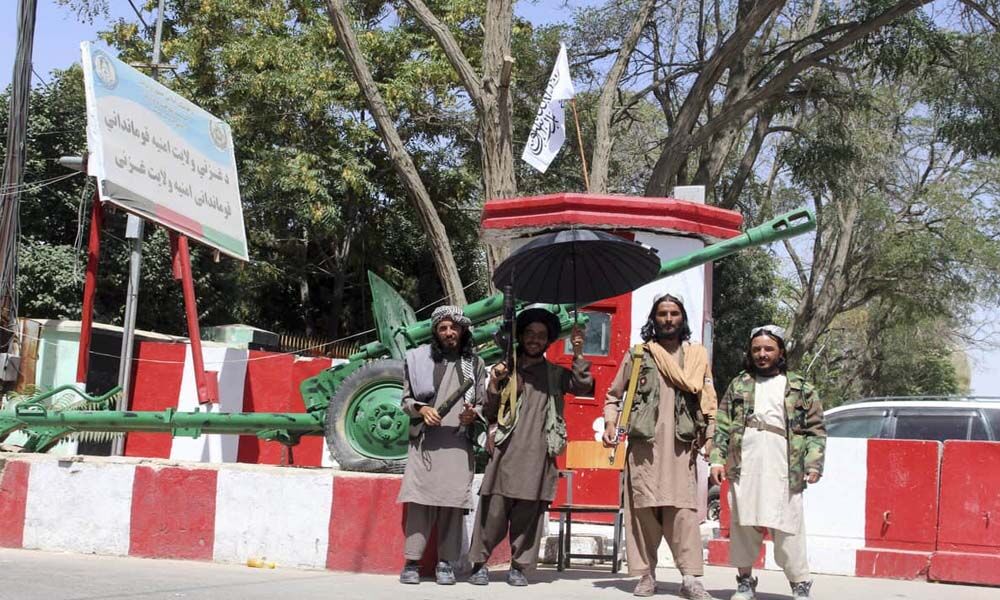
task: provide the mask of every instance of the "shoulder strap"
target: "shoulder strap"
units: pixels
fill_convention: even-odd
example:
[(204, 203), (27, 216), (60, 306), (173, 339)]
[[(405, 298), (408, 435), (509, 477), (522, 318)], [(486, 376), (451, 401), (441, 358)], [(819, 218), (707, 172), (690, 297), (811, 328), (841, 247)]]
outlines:
[(643, 358), (644, 348), (643, 344), (636, 344), (632, 350), (632, 366), (626, 393), (619, 419), (618, 429), (623, 430), (627, 430), (628, 423), (632, 408), (633, 402)]
[(554, 399), (555, 405), (559, 414), (562, 414), (564, 391), (562, 388), (562, 368), (546, 361), (547, 368), (548, 388), (550, 396)]

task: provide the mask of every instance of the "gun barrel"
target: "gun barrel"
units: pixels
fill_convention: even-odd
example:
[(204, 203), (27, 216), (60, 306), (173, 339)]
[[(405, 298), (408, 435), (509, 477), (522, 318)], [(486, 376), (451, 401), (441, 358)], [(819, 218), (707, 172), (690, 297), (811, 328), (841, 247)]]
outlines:
[(260, 432), (268, 430), (282, 430), (299, 435), (322, 435), (324, 423), (313, 413), (229, 413), (179, 412), (172, 409), (161, 411), (143, 411), (69, 410), (60, 412), (40, 409), (31, 412), (17, 411), (15, 420), (25, 428), (50, 427), (66, 428), (76, 431), (136, 432), (172, 432), (176, 435), (188, 432), (193, 435), (212, 433), (256, 435)]
[[(662, 279), (691, 268), (728, 256), (746, 248), (791, 238), (815, 229), (816, 223), (812, 210), (798, 209), (779, 216), (751, 229), (736, 237), (713, 244), (691, 254), (662, 262), (656, 280)], [(463, 312), (475, 325), (500, 316), (503, 310), (503, 294), (497, 294), (467, 305)], [(427, 319), (399, 329), (412, 347), (427, 342), (431, 336), (431, 321)], [(360, 351), (350, 356), (350, 360), (360, 360), (385, 356), (389, 350), (380, 342), (372, 342), (362, 347)], [(573, 310), (574, 304), (553, 305), (552, 309)], [(479, 336), (480, 327), (474, 340), (478, 343), (487, 341), (488, 336)], [(569, 329), (564, 329), (563, 334), (568, 333)]]
[(728, 256), (746, 248), (791, 238), (815, 229), (816, 225), (814, 214), (809, 209), (799, 209), (782, 215), (748, 230), (740, 235), (706, 247), (691, 254), (663, 262), (660, 269), (657, 279), (661, 279), (694, 267)]

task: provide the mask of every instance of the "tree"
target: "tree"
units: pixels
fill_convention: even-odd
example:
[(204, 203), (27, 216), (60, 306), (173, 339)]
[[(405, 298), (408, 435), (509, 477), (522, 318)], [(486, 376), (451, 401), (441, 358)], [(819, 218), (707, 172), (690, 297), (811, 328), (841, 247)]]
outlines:
[(713, 336), (712, 367), (717, 391), (721, 397), (730, 381), (744, 368), (746, 354), (749, 346), (749, 334), (752, 327), (778, 322), (780, 291), (780, 283), (775, 260), (766, 250), (754, 248), (717, 261), (713, 266)]
[[(368, 324), (350, 322), (359, 315), (368, 315), (365, 270), (374, 269), (399, 288), (410, 290), (416, 306), (454, 294), (424, 277), (425, 265), (436, 264), (423, 249), (435, 247), (426, 227), (408, 227), (419, 213), (403, 205), (407, 192), (392, 171), (357, 85), (339, 54), (330, 50), (337, 35), (316, 1), (299, 3), (232, 1), (224, 7), (182, 2), (169, 7), (164, 36), (164, 55), (185, 67), (167, 82), (184, 95), (233, 124), (250, 243), (255, 261), (251, 268), (241, 270), (242, 286), (290, 301), (250, 305), (245, 317), (265, 326), (306, 327), (306, 331), (338, 336), (342, 329), (359, 330)], [(404, 27), (366, 32), (362, 40), (377, 59), (371, 63), (376, 75), (394, 74), (395, 80), (383, 90), (388, 105), (402, 113), (400, 131), (410, 138), (408, 152), (435, 202), (432, 210), (442, 212), (452, 243), (479, 245), (468, 233), (470, 170), (444, 153), (446, 147), (425, 141), (452, 136), (449, 125), (413, 117), (438, 114), (434, 99), (446, 96), (452, 81), (440, 75), (444, 59), (428, 62), (413, 57), (412, 48), (423, 39)], [(106, 37), (134, 61), (148, 55), (147, 41), (136, 36), (136, 24), (121, 20)], [(482, 262), (464, 246), (455, 250), (462, 257), (461, 266), (447, 269), (456, 283), (462, 275), (475, 282)], [(373, 244), (374, 240), (399, 242), (399, 250)]]
[(351, 68), (388, 152), (390, 160), (397, 174), (403, 182), (428, 236), (438, 273), (447, 295), (452, 302), (462, 305), (466, 303), (464, 291), (445, 230), (430, 196), (419, 175), (416, 167), (396, 129), (385, 102), (372, 76), (371, 71), (358, 45), (342, 0), (328, 0), (328, 10), (341, 49)]
[(798, 344), (790, 351), (793, 362), (811, 350), (837, 314), (867, 305), (877, 297), (885, 310), (900, 311), (907, 316), (945, 317), (956, 323), (966, 322), (972, 304), (978, 300), (996, 301), (1000, 287), (1000, 222), (990, 204), (996, 193), (995, 164), (971, 159), (946, 143), (936, 118), (922, 116), (913, 88), (896, 79), (894, 87), (885, 86), (871, 99), (872, 105), (844, 114), (835, 109), (812, 115), (808, 134), (798, 139), (785, 153), (793, 175), (816, 208), (819, 224), (808, 269), (793, 244), (786, 245), (796, 265), (801, 291), (790, 328)]
[[(705, 184), (710, 202), (729, 208), (735, 207), (746, 184), (750, 184), (757, 161), (769, 136), (787, 132), (796, 125), (781, 118), (797, 104), (823, 99), (836, 91), (827, 90), (830, 75), (851, 70), (858, 45), (877, 45), (883, 40), (904, 39), (924, 17), (918, 10), (928, 1), (859, 2), (833, 7), (818, 2), (793, 4), (778, 0), (759, 2), (718, 0), (698, 3), (613, 2), (579, 11), (574, 22), (575, 55), (598, 72), (607, 74), (597, 86), (602, 92), (595, 127), (592, 179), (600, 184), (607, 177), (607, 154), (635, 118), (637, 108), (650, 101), (661, 107), (664, 133), (642, 152), (655, 155), (642, 192), (650, 196), (666, 196), (674, 185)], [(611, 56), (615, 62), (601, 70)]]

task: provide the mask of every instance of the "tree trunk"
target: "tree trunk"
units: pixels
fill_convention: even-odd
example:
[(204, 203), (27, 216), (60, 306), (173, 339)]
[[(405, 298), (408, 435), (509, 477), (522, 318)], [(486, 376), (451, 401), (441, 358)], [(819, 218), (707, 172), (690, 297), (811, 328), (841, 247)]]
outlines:
[(427, 235), (437, 274), (449, 302), (464, 306), (467, 302), (455, 260), (445, 228), (411, 158), (400, 137), (357, 43), (347, 15), (343, 0), (327, 0), (330, 19), (337, 35), (337, 41), (347, 60), (365, 98), (365, 102), (375, 121), (381, 138), (386, 147), (394, 169), (402, 181), (417, 212), (423, 229)]
[[(513, 158), (511, 108), (509, 94), (510, 55), (513, 14), (513, 0), (487, 0), (484, 20), (483, 65), (483, 78), (479, 77), (449, 30), (421, 0), (405, 0), (422, 23), (427, 27), (438, 42), (469, 95), (478, 117), (485, 199), (508, 198), (517, 195)], [(486, 250), (487, 266), (490, 273), (507, 254), (504, 248), (488, 246)]]
[(596, 129), (591, 163), (590, 188), (591, 193), (600, 194), (607, 194), (609, 164), (613, 146), (611, 127), (614, 116), (614, 104), (620, 80), (636, 47), (638, 40), (656, 4), (656, 0), (644, 0), (630, 30), (623, 41), (615, 62), (604, 83), (598, 103)]
[[(482, 106), (479, 115), (485, 200), (513, 197), (517, 195), (514, 161), (512, 131), (512, 112), (509, 87), (510, 67), (505, 65), (510, 62), (513, 7), (511, 0), (490, 0), (486, 7), (483, 53)], [(487, 245), (487, 268), (490, 274), (507, 255), (506, 247)]]
[(786, 0), (761, 0), (752, 5), (733, 33), (708, 59), (695, 80), (678, 113), (670, 135), (662, 148), (645, 191), (645, 196), (665, 196), (673, 186), (679, 172), (688, 159), (689, 153), (697, 148), (691, 142), (692, 134), (703, 108), (710, 97), (712, 90), (727, 68), (742, 57), (746, 46), (754, 37), (757, 31), (773, 12), (781, 8)]
[(302, 273), (298, 279), (299, 287), (299, 297), (305, 331), (305, 336), (310, 337), (315, 336), (316, 332), (315, 321), (311, 313), (311, 298), (310, 287), (307, 274)]
[[(787, 353), (789, 365), (797, 366), (802, 357), (813, 349), (817, 341), (844, 307), (845, 300), (852, 285), (848, 265), (860, 208), (858, 198), (840, 200), (845, 206), (834, 215), (822, 215), (817, 220), (817, 230), (813, 253), (813, 263), (808, 284), (787, 333), (788, 338), (794, 341)], [(826, 219), (836, 220), (835, 224)]]
[(765, 111), (758, 115), (752, 136), (746, 149), (731, 183), (726, 191), (722, 200), (718, 205), (722, 208), (733, 210), (751, 174), (768, 132), (773, 115), (770, 111)]
[(331, 318), (328, 333), (333, 339), (340, 336), (340, 319), (343, 308), (344, 295), (348, 273), (347, 262), (353, 239), (353, 233), (356, 229), (357, 223), (352, 223), (350, 228), (346, 228), (343, 235), (332, 247), (333, 267), (333, 286), (330, 307)]
[[(770, 14), (784, 6), (784, 0), (759, 0), (746, 14), (730, 37), (706, 62), (692, 86), (677, 116), (675, 124), (668, 138), (661, 148), (661, 152), (646, 188), (646, 196), (662, 196), (669, 190), (691, 153), (733, 122), (746, 122), (772, 99), (783, 92), (798, 75), (882, 27), (930, 2), (930, 0), (905, 0), (864, 21), (833, 25), (801, 40), (770, 56), (767, 65), (750, 78), (750, 91), (742, 98), (714, 115), (695, 130), (703, 108), (710, 99), (712, 91), (724, 70), (742, 55), (744, 49)], [(801, 50), (819, 45), (819, 47), (801, 56)], [(772, 73), (771, 65), (784, 65)], [(827, 38), (840, 34), (834, 39)]]

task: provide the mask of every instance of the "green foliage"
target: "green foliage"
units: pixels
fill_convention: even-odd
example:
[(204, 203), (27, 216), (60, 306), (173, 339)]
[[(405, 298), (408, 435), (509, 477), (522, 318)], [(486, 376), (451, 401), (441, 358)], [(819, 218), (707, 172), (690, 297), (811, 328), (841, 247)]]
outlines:
[(953, 56), (947, 68), (936, 69), (926, 81), (926, 89), (935, 112), (943, 119), (942, 131), (953, 144), (964, 151), (977, 156), (1000, 156), (1000, 139), (996, 134), (1000, 126), (1000, 80), (997, 76), (997, 66), (1000, 62), (1000, 31), (963, 37), (955, 40)]
[(941, 342), (940, 334), (927, 326), (927, 323), (898, 323), (882, 335), (881, 344), (888, 352), (881, 352), (879, 376), (867, 393), (873, 396), (911, 395), (944, 395), (960, 393), (957, 375), (952, 359), (952, 350)]
[(958, 351), (949, 337), (955, 326), (941, 319), (925, 318), (916, 321), (901, 318), (878, 303), (869, 308), (853, 310), (838, 316), (815, 351), (806, 357), (810, 378), (815, 381), (825, 407), (830, 408), (846, 402), (872, 396), (901, 396), (944, 395), (968, 392), (961, 386), (955, 364)]
[(952, 354), (964, 346), (974, 310), (979, 303), (997, 303), (1000, 295), (1000, 219), (995, 208), (998, 163), (963, 153), (940, 115), (928, 110), (928, 89), (937, 89), (924, 78), (894, 74), (886, 79), (874, 68), (856, 83), (873, 90), (867, 103), (846, 109), (836, 105), (816, 107), (802, 133), (786, 146), (783, 157), (790, 169), (791, 202), (813, 201), (818, 210), (820, 251), (814, 251), (807, 310), (800, 305), (796, 322), (797, 332), (828, 320), (801, 362), (812, 366), (828, 404), (868, 395), (953, 393), (960, 390)]
[(779, 284), (775, 259), (763, 249), (754, 248), (720, 260), (713, 266), (713, 372), (717, 391), (721, 397), (731, 379), (742, 370), (748, 346), (749, 332), (754, 327), (779, 321)]
[[(221, 0), (214, 2), (179, 1), (168, 7), (163, 46), (164, 59), (184, 67), (165, 83), (233, 125), (245, 215), (253, 263), (233, 274), (233, 284), (245, 292), (232, 308), (229, 317), (267, 328), (333, 335), (369, 328), (365, 272), (373, 269), (401, 290), (416, 307), (435, 302), (442, 297), (426, 242), (380, 142), (351, 73), (342, 59), (322, 0), (280, 1)], [(353, 2), (359, 42), (427, 186), (437, 200), (452, 242), (463, 280), (478, 282), (482, 266), (474, 215), (479, 185), (477, 171), (468, 167), (467, 140), (455, 143), (469, 123), (454, 73), (436, 43), (401, 5), (379, 2)], [(480, 38), (477, 3), (450, 2), (446, 11), (469, 55)], [(120, 20), (104, 37), (130, 59), (143, 61), (150, 51), (148, 40), (137, 37), (134, 23)]]
[(82, 262), (80, 253), (70, 245), (52, 245), (43, 241), (26, 240), (20, 245), (19, 256), (18, 292), (20, 300), (19, 313), (23, 316), (63, 319), (79, 319), (81, 312), (82, 273), (80, 267)]

